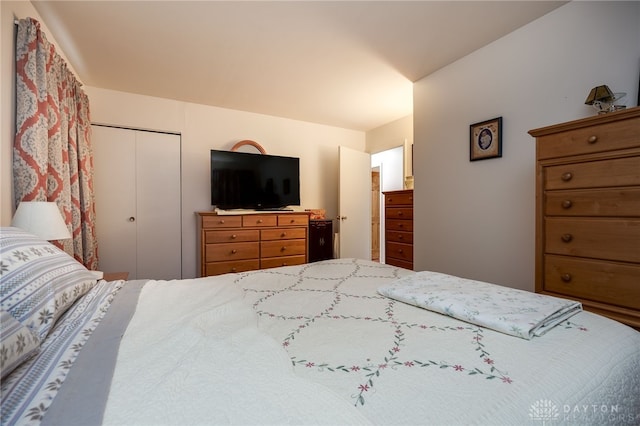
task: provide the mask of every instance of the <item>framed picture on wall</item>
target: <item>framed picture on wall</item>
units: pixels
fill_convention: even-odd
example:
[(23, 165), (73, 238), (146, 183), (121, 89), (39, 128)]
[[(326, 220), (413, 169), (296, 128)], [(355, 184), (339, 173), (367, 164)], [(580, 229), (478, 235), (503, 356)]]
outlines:
[(497, 158), (502, 157), (502, 116), (492, 119), (470, 125), (470, 161), (474, 161), (492, 158)]

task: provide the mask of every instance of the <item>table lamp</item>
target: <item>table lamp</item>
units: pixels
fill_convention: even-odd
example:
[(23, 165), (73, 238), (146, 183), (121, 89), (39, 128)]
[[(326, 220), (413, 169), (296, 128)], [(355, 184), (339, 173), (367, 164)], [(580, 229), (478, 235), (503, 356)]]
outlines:
[(52, 202), (29, 201), (20, 203), (12, 220), (11, 225), (15, 227), (20, 228), (41, 238), (50, 241), (55, 240), (70, 239), (71, 235), (65, 223), (61, 213), (56, 203)]

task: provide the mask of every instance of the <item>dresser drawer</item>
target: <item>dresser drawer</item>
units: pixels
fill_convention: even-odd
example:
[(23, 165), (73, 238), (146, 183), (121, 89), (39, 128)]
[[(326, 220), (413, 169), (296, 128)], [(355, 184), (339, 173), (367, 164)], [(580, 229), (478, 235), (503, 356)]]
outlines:
[(306, 263), (305, 255), (300, 255), (298, 256), (291, 256), (277, 257), (265, 259), (261, 259), (261, 268), (265, 269), (286, 266), (298, 265)]
[(261, 230), (263, 241), (268, 240), (275, 240), (298, 239), (302, 239), (306, 238), (306, 234), (307, 228), (279, 228), (275, 229)]
[(545, 290), (570, 296), (582, 298), (616, 305), (633, 309), (640, 309), (640, 265), (631, 265), (609, 262), (570, 258), (560, 256), (546, 255), (545, 260)]
[(296, 240), (262, 241), (261, 243), (261, 258), (273, 257), (297, 255), (304, 255), (306, 252), (306, 239), (300, 239)]
[(413, 233), (409, 232), (389, 230), (387, 230), (385, 236), (385, 240), (391, 242), (398, 242), (408, 244), (413, 244)]
[(277, 219), (276, 215), (259, 215), (261, 214), (252, 215), (254, 214), (244, 215), (242, 222), (242, 227), (275, 227), (277, 224)]
[(219, 261), (240, 260), (258, 258), (259, 256), (260, 242), (243, 242), (241, 243), (215, 244), (206, 244), (206, 250), (205, 261), (208, 262)]
[(413, 191), (402, 192), (401, 191), (391, 194), (385, 194), (385, 206), (396, 205), (413, 205)]
[(637, 245), (640, 240), (640, 219), (603, 219), (550, 217), (545, 219), (546, 230), (545, 235), (545, 252), (549, 253), (631, 262), (640, 262), (640, 250)]
[(385, 228), (388, 232), (388, 230), (400, 231), (413, 232), (413, 220), (390, 219), (385, 219)]
[(413, 207), (393, 207), (385, 209), (385, 214), (387, 219), (413, 219)]
[(387, 258), (385, 261), (386, 264), (395, 266), (410, 270), (413, 270), (413, 262), (411, 261), (404, 260), (392, 258)]
[(225, 262), (205, 263), (205, 270), (206, 276), (218, 275), (227, 273), (231, 273), (247, 271), (259, 269), (259, 262), (257, 258), (253, 260), (229, 261)]
[(409, 244), (405, 244), (401, 243), (387, 241), (386, 246), (386, 258), (393, 258), (413, 262), (413, 246)]
[(277, 221), (279, 226), (304, 226), (308, 225), (309, 221), (309, 215), (305, 214), (288, 214), (286, 215), (278, 215)]
[(545, 214), (553, 216), (611, 216), (640, 217), (640, 188), (609, 188), (611, 189), (587, 190), (553, 191), (546, 192), (545, 197)]
[(245, 242), (250, 241), (259, 241), (259, 230), (217, 230), (215, 231), (205, 231), (205, 243), (209, 244), (214, 243)]
[(590, 188), (618, 186), (625, 186), (640, 185), (640, 156), (567, 164), (566, 165), (550, 166), (545, 168), (545, 190), (559, 189)]
[(211, 216), (202, 216), (202, 226), (204, 229), (217, 228), (223, 228), (242, 227), (242, 216), (223, 216), (213, 215)]
[(628, 148), (637, 147), (640, 143), (640, 137), (637, 120), (628, 119), (616, 122), (585, 127), (544, 136), (538, 137), (538, 158), (543, 159), (568, 156), (572, 155), (593, 153)]

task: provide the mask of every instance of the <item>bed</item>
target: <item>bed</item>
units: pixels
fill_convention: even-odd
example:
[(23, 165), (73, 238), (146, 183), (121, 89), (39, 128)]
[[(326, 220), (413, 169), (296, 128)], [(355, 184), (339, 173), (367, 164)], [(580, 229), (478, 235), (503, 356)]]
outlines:
[[(579, 304), (563, 300), (527, 299), (534, 294), (436, 273), (411, 271), (359, 259), (337, 259), (309, 264), (196, 279), (167, 281), (141, 280), (105, 282), (48, 243), (15, 228), (1, 228), (2, 375), (2, 425), (32, 425), (369, 424), (491, 424), (640, 424), (640, 333), (624, 325), (580, 309)], [(493, 322), (484, 318), (487, 307), (477, 308), (476, 302), (510, 307)], [(541, 306), (554, 306), (546, 324), (530, 319), (542, 312)]]

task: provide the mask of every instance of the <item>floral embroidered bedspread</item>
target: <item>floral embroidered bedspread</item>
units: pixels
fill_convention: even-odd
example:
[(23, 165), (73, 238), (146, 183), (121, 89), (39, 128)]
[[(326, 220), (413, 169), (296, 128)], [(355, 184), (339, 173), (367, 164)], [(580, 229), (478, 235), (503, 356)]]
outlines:
[(317, 263), (238, 274), (234, 282), (244, 290), (245, 298), (259, 315), (259, 328), (275, 338), (288, 353), (297, 375), (328, 387), (355, 406), (373, 422), (379, 424), (524, 424), (544, 422), (548, 424), (607, 424), (622, 419), (636, 423), (640, 420), (640, 401), (636, 392), (640, 385), (640, 333), (610, 320), (583, 311), (557, 325), (542, 338), (527, 340), (511, 336), (384, 297), (376, 291), (379, 287), (416, 273), (386, 265), (356, 259), (337, 259)]
[(582, 310), (580, 302), (525, 291), (439, 273), (422, 271), (402, 278), (380, 287), (377, 291), (382, 295), (429, 310), (521, 338), (530, 339), (536, 336), (541, 336), (554, 327)]
[(141, 291), (137, 307), (122, 340), (102, 424), (107, 425), (246, 425), (269, 424), (275, 425), (322, 424), (369, 424), (360, 412), (326, 388), (296, 376), (285, 352), (274, 340), (257, 329), (257, 315), (242, 299), (242, 292), (232, 281), (231, 276), (168, 281), (149, 281)]

